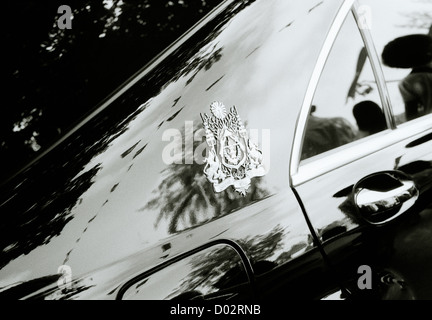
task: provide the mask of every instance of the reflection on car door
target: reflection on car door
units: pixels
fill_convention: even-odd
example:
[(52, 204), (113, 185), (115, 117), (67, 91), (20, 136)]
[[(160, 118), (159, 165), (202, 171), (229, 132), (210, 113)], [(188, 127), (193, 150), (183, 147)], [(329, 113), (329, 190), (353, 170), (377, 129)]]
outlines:
[[(390, 106), (387, 99), (381, 98), (391, 130), (385, 130), (377, 134), (341, 146), (336, 146), (331, 150), (308, 158), (302, 157), (298, 167), (292, 173), (293, 188), (297, 193), (312, 224), (326, 255), (336, 274), (345, 280), (345, 293), (357, 294), (362, 297), (392, 299), (428, 298), (432, 297), (429, 272), (432, 262), (432, 237), (430, 231), (432, 227), (432, 209), (430, 201), (432, 165), (432, 120), (429, 115), (411, 122), (399, 128), (392, 126)], [(372, 271), (372, 290), (361, 290), (357, 285), (359, 266), (368, 265)], [(379, 77), (379, 68), (374, 64), (374, 74)], [(349, 58), (346, 54), (338, 58), (341, 62)], [(320, 94), (320, 83), (318, 83), (316, 96)], [(385, 92), (385, 88), (380, 88), (380, 96)], [(329, 61), (335, 53), (331, 50)], [(368, 46), (369, 55), (374, 51)], [(344, 72), (352, 72), (355, 66), (350, 69)], [(352, 16), (348, 13), (347, 22)], [(305, 132), (305, 139), (309, 133)], [(347, 94), (341, 90), (341, 94)]]
[(219, 243), (194, 253), (181, 257), (179, 261), (174, 261), (170, 263), (166, 263), (162, 266), (154, 271), (150, 271), (139, 275), (128, 282), (119, 292), (119, 298), (126, 300), (161, 300), (168, 299), (181, 300), (228, 299), (241, 299), (250, 298), (252, 293), (249, 280), (251, 276), (250, 269), (247, 273), (247, 263), (239, 254), (234, 247), (223, 243)]

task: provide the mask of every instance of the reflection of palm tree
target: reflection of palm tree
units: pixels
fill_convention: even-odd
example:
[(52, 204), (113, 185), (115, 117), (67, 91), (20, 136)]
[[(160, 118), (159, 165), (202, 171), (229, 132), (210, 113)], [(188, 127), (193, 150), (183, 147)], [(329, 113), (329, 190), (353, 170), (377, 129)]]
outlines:
[(159, 194), (149, 202), (145, 208), (148, 209), (160, 208), (160, 212), (156, 224), (157, 225), (163, 217), (170, 219), (169, 232), (173, 233), (177, 231), (177, 227), (180, 219), (184, 219), (188, 218), (191, 225), (197, 224), (197, 212), (206, 212), (211, 206), (211, 198), (207, 195), (212, 191), (208, 189), (210, 184), (205, 181), (205, 177), (197, 170), (202, 166), (192, 165), (183, 165), (172, 165), (164, 171), (165, 178), (159, 186), (156, 193)]
[[(192, 270), (179, 286), (180, 292), (188, 292), (204, 288), (211, 291), (224, 289), (245, 283), (248, 281), (246, 272), (237, 252), (228, 246), (223, 246), (208, 253), (204, 256), (198, 254), (191, 262)], [(258, 269), (264, 269), (268, 271), (277, 264), (268, 260), (276, 251), (282, 247), (282, 240), (284, 236), (284, 231), (282, 227), (276, 226), (269, 234), (251, 238), (247, 238), (239, 241), (241, 247), (245, 249), (251, 259), (252, 266), (254, 269), (255, 273), (260, 273)], [(261, 268), (264, 264), (266, 268)]]
[[(258, 178), (252, 179), (247, 195), (243, 197), (237, 194), (233, 189), (229, 188), (224, 191), (216, 194), (213, 189), (212, 184), (208, 181), (203, 172), (205, 165), (194, 163), (189, 165), (179, 164), (172, 164), (162, 171), (163, 180), (158, 187), (152, 192), (156, 195), (140, 211), (156, 209), (160, 210), (155, 225), (157, 226), (163, 218), (170, 220), (168, 230), (171, 234), (189, 227), (194, 227), (206, 221), (228, 214), (233, 211), (254, 201), (262, 198), (268, 195), (268, 191), (263, 188), (262, 183), (262, 179)], [(194, 151), (202, 142), (200, 141), (194, 141)], [(183, 222), (184, 228), (180, 227), (179, 222)], [(183, 150), (185, 150), (185, 146), (183, 141)]]

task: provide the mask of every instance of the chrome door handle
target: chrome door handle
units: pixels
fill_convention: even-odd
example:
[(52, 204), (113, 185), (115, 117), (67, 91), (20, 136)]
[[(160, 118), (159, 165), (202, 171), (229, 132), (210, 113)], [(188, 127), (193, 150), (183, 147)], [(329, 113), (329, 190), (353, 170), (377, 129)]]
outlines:
[(405, 174), (399, 171), (386, 171), (373, 174), (359, 181), (354, 188), (354, 200), (357, 210), (364, 219), (371, 224), (380, 225), (390, 221), (401, 215), (414, 205), (419, 196), (419, 192), (414, 182)]

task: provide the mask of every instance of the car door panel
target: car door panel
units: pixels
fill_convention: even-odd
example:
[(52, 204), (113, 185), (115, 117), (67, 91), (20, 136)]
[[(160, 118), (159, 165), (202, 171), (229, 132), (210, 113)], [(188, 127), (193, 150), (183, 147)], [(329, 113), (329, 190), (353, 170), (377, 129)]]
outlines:
[[(370, 58), (373, 73), (367, 71), (357, 63), (356, 78), (358, 88), (363, 87), (367, 76), (366, 83), (376, 83), (378, 88), (369, 86), (369, 90), (356, 92), (347, 99), (337, 113), (346, 119), (350, 119), (346, 109), (356, 97), (382, 104), (388, 126), (386, 130), (361, 137), (344, 144), (338, 144), (326, 149), (302, 155), (298, 167), (292, 167), (292, 185), (298, 196), (332, 270), (341, 281), (345, 297), (399, 299), (430, 297), (431, 291), (424, 283), (431, 283), (430, 276), (422, 265), (424, 260), (429, 267), (432, 259), (429, 249), (432, 237), (429, 231), (431, 227), (431, 186), (432, 144), (430, 139), (432, 120), (430, 115), (396, 126), (387, 92), (376, 53), (366, 30), (362, 30), (362, 41), (355, 40), (353, 24), (349, 13), (329, 54), (311, 103), (308, 119), (314, 117), (316, 101), (321, 101), (322, 114), (335, 107), (329, 102), (339, 101), (337, 95), (344, 95), (346, 84), (339, 78), (350, 74), (355, 67), (355, 53), (348, 53), (341, 44), (352, 34), (352, 41), (363, 42)], [(372, 290), (364, 290), (358, 286), (359, 270), (363, 266), (371, 267), (373, 277)], [(303, 142), (309, 136), (306, 122), (304, 133), (298, 130)], [(328, 80), (335, 69), (341, 76), (333, 81)], [(342, 120), (327, 117), (325, 121), (338, 125)], [(333, 93), (334, 98), (323, 99), (330, 89)], [(371, 95), (375, 90), (381, 98)], [(359, 14), (355, 13), (354, 17), (359, 20)], [(347, 34), (345, 27), (351, 30)], [(368, 121), (373, 121), (370, 114)], [(357, 121), (359, 132), (361, 127)]]
[[(413, 259), (411, 266), (404, 265), (411, 275), (415, 277), (415, 270), (421, 266), (422, 261), (431, 261), (432, 257), (424, 252), (422, 247), (427, 248), (432, 239), (430, 232), (426, 232), (431, 222), (431, 195), (432, 144), (427, 142), (414, 148), (406, 148), (430, 133), (431, 131), (415, 135), (365, 157), (329, 172), (295, 187), (301, 198), (310, 219), (329, 259), (338, 271), (346, 276), (351, 272), (351, 277), (357, 276), (356, 270), (360, 265), (367, 264), (380, 269), (384, 268), (401, 269), (401, 262), (405, 259), (399, 254), (410, 252)], [(393, 221), (384, 224), (380, 227), (372, 225), (362, 218), (353, 200), (354, 194), (354, 187), (362, 178), (388, 170), (396, 172), (404, 172), (414, 183), (419, 192), (419, 198), (411, 208)], [(348, 261), (347, 254), (355, 258), (350, 267), (345, 263), (341, 265), (341, 261)], [(315, 190), (321, 190), (318, 198)], [(424, 289), (421, 293), (425, 295), (428, 290)], [(420, 281), (412, 285), (423, 285)], [(418, 234), (417, 228), (424, 230)], [(408, 224), (410, 229), (403, 228)]]

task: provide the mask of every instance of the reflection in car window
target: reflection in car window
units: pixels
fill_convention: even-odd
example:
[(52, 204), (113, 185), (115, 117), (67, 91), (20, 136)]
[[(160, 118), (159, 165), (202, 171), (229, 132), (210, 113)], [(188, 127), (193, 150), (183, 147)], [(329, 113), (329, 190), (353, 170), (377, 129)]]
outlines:
[(354, 17), (350, 13), (341, 29), (333, 46), (321, 76), (314, 96), (303, 142), (301, 158), (303, 160), (371, 135), (386, 129), (387, 125), (383, 111), (380, 105), (381, 101), (373, 71), (369, 61), (368, 56)]
[(397, 124), (414, 119), (432, 112), (432, 3), (428, 1), (406, 0), (383, 0), (379, 1), (361, 0), (361, 6), (367, 9), (370, 15), (370, 29), (376, 48), (382, 59), (383, 65), (383, 70)]
[(122, 299), (131, 300), (199, 300), (220, 298), (218, 299), (245, 298), (244, 294), (251, 293), (248, 286), (249, 280), (242, 261), (236, 250), (226, 245), (217, 245), (199, 253), (192, 255), (170, 265), (163, 269), (148, 276), (139, 279), (124, 291)]

